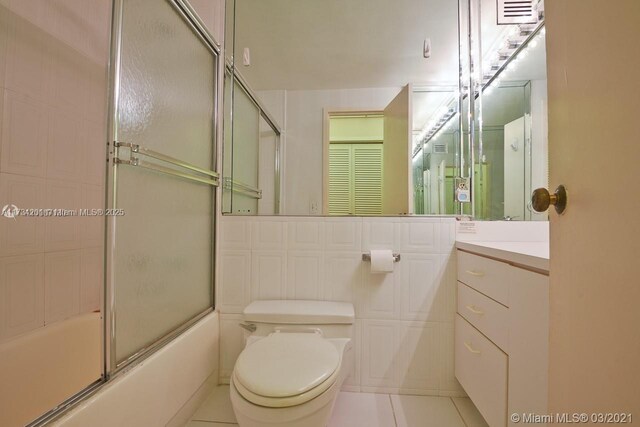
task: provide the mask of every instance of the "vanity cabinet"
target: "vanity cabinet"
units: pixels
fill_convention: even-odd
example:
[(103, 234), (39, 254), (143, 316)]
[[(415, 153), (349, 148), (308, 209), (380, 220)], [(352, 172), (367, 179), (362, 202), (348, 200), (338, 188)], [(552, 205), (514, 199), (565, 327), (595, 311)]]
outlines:
[(547, 414), (549, 280), (546, 272), (510, 262), (464, 251), (458, 250), (457, 312), (455, 326), (455, 375), (490, 427), (516, 426), (509, 417), (514, 413)]

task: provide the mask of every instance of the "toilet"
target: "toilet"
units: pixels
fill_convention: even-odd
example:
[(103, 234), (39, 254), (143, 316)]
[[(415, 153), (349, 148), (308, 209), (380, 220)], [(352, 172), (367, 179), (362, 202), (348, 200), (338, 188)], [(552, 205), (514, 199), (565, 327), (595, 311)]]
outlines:
[(352, 335), (353, 337), (354, 307), (351, 303), (320, 301), (292, 300), (254, 301), (244, 309), (244, 322), (240, 325), (251, 332), (235, 364), (230, 383), (230, 399), (240, 427), (324, 427), (329, 421), (337, 395), (344, 381), (352, 373), (354, 362)]

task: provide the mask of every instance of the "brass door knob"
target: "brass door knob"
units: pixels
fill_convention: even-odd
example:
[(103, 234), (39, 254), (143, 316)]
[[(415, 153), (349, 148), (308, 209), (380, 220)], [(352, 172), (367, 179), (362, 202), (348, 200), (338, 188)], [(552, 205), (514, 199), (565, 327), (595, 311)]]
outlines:
[(559, 185), (556, 189), (554, 194), (550, 194), (548, 190), (544, 188), (539, 188), (534, 191), (531, 198), (531, 205), (534, 211), (541, 213), (546, 211), (550, 205), (554, 206), (557, 213), (561, 214), (565, 211), (567, 203), (567, 194), (566, 189), (563, 185)]

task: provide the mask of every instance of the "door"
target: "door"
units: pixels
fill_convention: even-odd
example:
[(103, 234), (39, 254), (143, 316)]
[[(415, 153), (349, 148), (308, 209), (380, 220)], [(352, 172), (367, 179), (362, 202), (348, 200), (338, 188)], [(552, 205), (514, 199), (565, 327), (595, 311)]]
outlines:
[(412, 128), (412, 119), (411, 114), (412, 110), (411, 101), (412, 88), (410, 84), (402, 88), (400, 92), (387, 106), (384, 110), (384, 156), (383, 161), (385, 169), (383, 180), (383, 194), (382, 213), (386, 215), (408, 214), (413, 206), (413, 195), (411, 175), (411, 160), (410, 151)]
[(214, 46), (185, 14), (177, 2), (149, 0), (119, 2), (114, 29), (120, 31), (113, 74), (114, 85), (110, 139), (115, 142), (109, 169), (109, 206), (123, 214), (108, 217), (107, 269), (109, 345), (109, 371), (123, 368), (137, 358), (147, 354), (213, 308), (215, 190), (218, 175), (213, 171), (215, 160), (217, 52)]
[(504, 125), (504, 217), (519, 220), (524, 220), (525, 196), (525, 169), (526, 165), (525, 156), (526, 149), (525, 142), (525, 118), (524, 116)]
[(639, 181), (640, 142), (637, 123), (640, 110), (640, 82), (637, 77), (640, 66), (640, 2), (636, 0), (564, 0), (546, 2), (549, 115), (549, 153), (551, 190), (564, 183), (568, 191), (568, 208), (563, 216), (550, 212), (550, 339), (549, 412), (625, 412), (640, 416), (640, 274), (637, 267), (640, 250), (640, 223), (637, 218), (640, 211), (637, 187)]

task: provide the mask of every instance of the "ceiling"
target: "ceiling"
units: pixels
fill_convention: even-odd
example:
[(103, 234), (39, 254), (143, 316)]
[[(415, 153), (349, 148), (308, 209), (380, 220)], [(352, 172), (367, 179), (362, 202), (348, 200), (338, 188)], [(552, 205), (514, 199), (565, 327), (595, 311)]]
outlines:
[[(235, 58), (240, 72), (255, 90), (345, 89), (350, 88), (399, 87), (410, 83), (455, 83), (458, 75), (457, 16), (457, 0), (236, 0)], [(427, 36), (432, 40), (432, 57), (426, 60), (422, 55), (423, 41)], [(251, 62), (250, 67), (241, 66), (244, 47), (250, 48)]]

